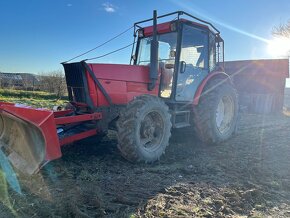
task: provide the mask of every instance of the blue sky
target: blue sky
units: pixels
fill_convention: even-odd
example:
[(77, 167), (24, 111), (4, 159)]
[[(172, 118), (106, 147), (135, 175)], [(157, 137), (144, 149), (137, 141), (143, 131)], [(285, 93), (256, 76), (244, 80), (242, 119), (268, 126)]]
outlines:
[[(106, 1), (89, 0), (0, 0), (0, 26), (1, 30), (0, 43), (0, 72), (28, 72), (35, 73), (63, 69), (59, 63), (90, 49), (131, 26), (134, 22), (151, 17), (153, 9), (158, 9), (158, 15), (178, 10), (182, 10), (212, 22), (219, 28), (225, 41), (225, 60), (258, 59), (272, 57), (267, 50), (267, 45), (266, 41), (272, 38), (271, 33), (273, 27), (285, 22), (290, 19), (290, 0), (222, 0), (218, 1), (208, 0), (148, 0), (144, 1), (138, 0)], [(85, 58), (97, 56), (126, 45), (132, 42), (132, 31), (122, 36), (122, 37), (84, 57)], [(98, 60), (98, 62), (115, 63), (128, 63), (131, 49), (127, 49), (119, 53)]]

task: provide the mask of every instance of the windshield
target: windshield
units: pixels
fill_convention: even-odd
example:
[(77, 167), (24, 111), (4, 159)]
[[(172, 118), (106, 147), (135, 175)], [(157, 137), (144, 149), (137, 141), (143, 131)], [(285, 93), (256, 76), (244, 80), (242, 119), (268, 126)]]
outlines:
[[(170, 52), (172, 51), (176, 51), (177, 33), (175, 32), (169, 32), (171, 33), (161, 34), (163, 35), (158, 35), (159, 47), (159, 61), (163, 61), (174, 60), (174, 58), (170, 57)], [(147, 38), (142, 38), (140, 41), (138, 55), (137, 61), (137, 65), (148, 65), (150, 62), (150, 53), (151, 43), (152, 37), (145, 37)]]

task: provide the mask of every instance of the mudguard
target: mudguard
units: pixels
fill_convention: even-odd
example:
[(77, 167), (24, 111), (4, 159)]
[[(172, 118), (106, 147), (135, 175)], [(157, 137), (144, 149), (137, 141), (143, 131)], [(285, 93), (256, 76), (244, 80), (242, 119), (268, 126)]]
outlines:
[(222, 78), (226, 80), (228, 80), (232, 83), (231, 78), (229, 75), (222, 71), (216, 71), (214, 72), (213, 72), (207, 75), (203, 81), (202, 81), (197, 90), (195, 93), (193, 101), (193, 105), (198, 105), (200, 97), (201, 97), (203, 90), (206, 85), (210, 79), (218, 77)]

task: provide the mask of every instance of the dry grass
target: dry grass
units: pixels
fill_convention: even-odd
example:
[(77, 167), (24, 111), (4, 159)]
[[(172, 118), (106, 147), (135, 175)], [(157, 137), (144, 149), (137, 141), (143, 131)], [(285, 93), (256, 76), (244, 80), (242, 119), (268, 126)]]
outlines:
[(26, 91), (20, 90), (4, 89), (0, 89), (0, 101), (16, 103), (23, 104), (39, 108), (46, 108), (51, 109), (56, 105), (62, 105), (66, 104), (67, 100), (67, 97), (60, 99), (54, 94), (40, 91)]

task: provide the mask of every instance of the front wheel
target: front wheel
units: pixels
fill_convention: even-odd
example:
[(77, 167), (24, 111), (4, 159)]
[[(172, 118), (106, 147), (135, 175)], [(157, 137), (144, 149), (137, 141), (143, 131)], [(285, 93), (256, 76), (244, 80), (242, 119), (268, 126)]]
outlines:
[(238, 118), (238, 100), (236, 91), (233, 86), (228, 80), (215, 79), (210, 81), (203, 92), (198, 105), (194, 107), (193, 112), (193, 120), (196, 133), (200, 140), (208, 144), (217, 144), (222, 142), (230, 138), (236, 129)]
[(121, 113), (117, 122), (118, 138), (118, 147), (123, 157), (130, 161), (137, 162), (141, 161), (148, 162), (153, 162), (159, 159), (164, 152), (169, 142), (169, 139), (171, 135), (171, 127), (170, 114), (168, 110), (168, 106), (160, 99), (158, 97), (147, 95), (143, 95), (137, 97), (127, 105)]

